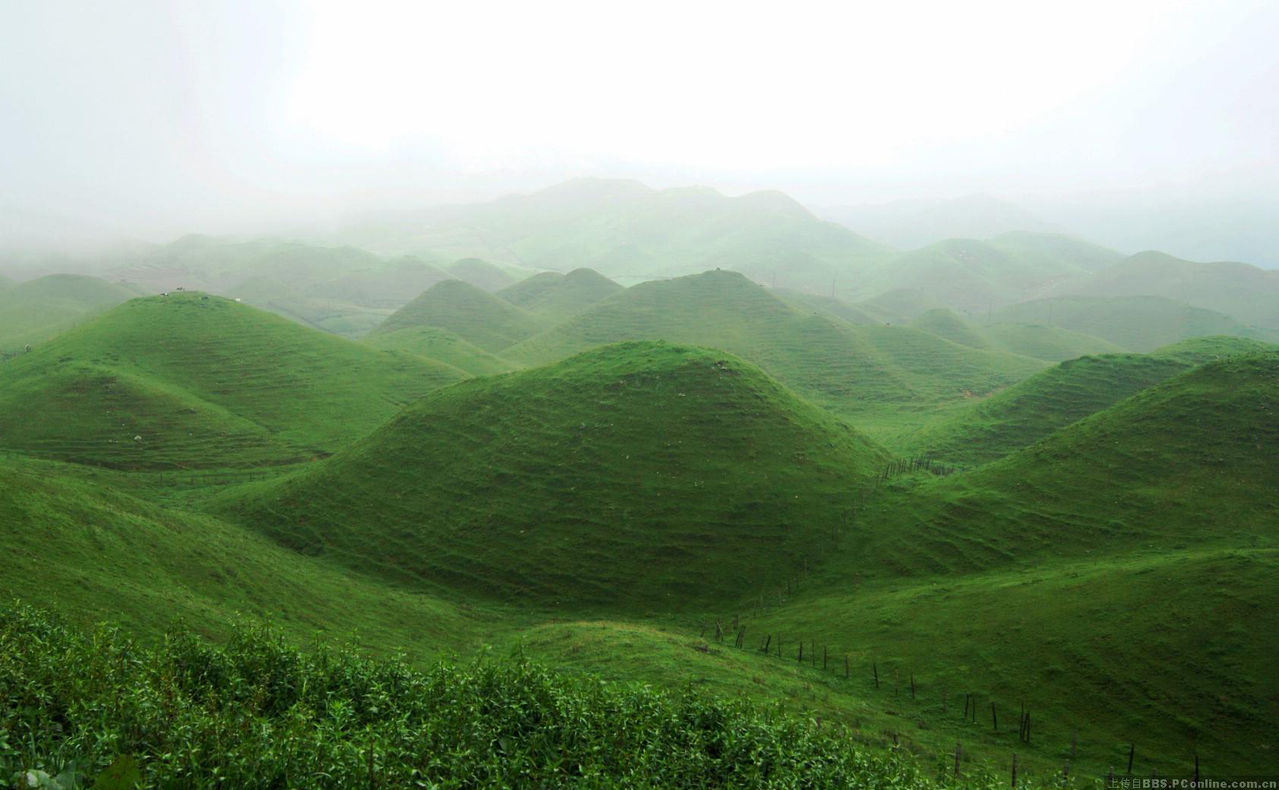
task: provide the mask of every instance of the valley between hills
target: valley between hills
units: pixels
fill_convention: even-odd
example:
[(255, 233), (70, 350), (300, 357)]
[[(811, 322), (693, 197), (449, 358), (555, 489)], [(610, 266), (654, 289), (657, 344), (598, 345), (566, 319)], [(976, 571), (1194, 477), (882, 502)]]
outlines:
[(1100, 783), (1107, 775), (1268, 775), (1279, 765), (1279, 273), (1242, 264), (1199, 264), (1152, 252), (1127, 257), (1069, 236), (1021, 232), (895, 251), (815, 216), (779, 192), (741, 196), (590, 180), (480, 205), (448, 207), (303, 240), (189, 238), (0, 284), (0, 588), (8, 602), (0, 615), (0, 775), (39, 767), (50, 776), (120, 776), (162, 786), (349, 785), (382, 776), (383, 786), (584, 785), (1005, 786), (1013, 759), (1024, 786)]

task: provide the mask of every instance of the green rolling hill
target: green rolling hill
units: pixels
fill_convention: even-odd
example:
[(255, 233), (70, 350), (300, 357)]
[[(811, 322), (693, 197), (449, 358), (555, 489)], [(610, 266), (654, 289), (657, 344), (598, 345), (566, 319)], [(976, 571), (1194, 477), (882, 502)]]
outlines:
[(459, 259), (446, 267), (449, 277), (466, 282), (482, 290), (490, 292), (496, 292), (515, 284), (519, 279), (506, 270), (490, 262), (477, 258), (471, 258)]
[(1188, 261), (1155, 251), (1147, 251), (1127, 258), (1113, 266), (1098, 272), (1086, 281), (1070, 289), (1066, 293), (1088, 296), (1159, 296), (1228, 315), (1243, 323), (1279, 330), (1279, 271), (1262, 269), (1248, 264), (1231, 262), (1201, 263)]
[(460, 370), (414, 356), (382, 352), (304, 327), (231, 300), (190, 292), (136, 299), (0, 367), (0, 446), (46, 457), (128, 468), (247, 466), (301, 460), (328, 454), (379, 425), (412, 399), (465, 376)]
[(1071, 296), (1031, 301), (1013, 305), (994, 311), (991, 321), (1044, 325), (1058, 327), (1104, 339), (1132, 351), (1144, 352), (1191, 337), (1211, 335), (1231, 335), (1273, 342), (1279, 339), (1279, 331), (1248, 326), (1227, 315), (1158, 296), (1101, 297)]
[(682, 611), (738, 595), (770, 580), (783, 580), (824, 548), (854, 488), (888, 459), (878, 446), (795, 396), (756, 368), (726, 353), (656, 343), (634, 343), (605, 347), (538, 370), (464, 382), (430, 395), (358, 444), (321, 464), (222, 505), (221, 511), (299, 551), (330, 557), (363, 572), (408, 582), (453, 588), (539, 607), (601, 606), (614, 609)]
[(955, 573), (1054, 558), (1082, 558), (1095, 551), (1178, 549), (1193, 546), (1268, 545), (1275, 540), (1275, 503), (1256, 493), (1273, 489), (1279, 470), (1272, 457), (1279, 435), (1279, 422), (1271, 415), (1279, 398), (1279, 351), (1225, 358), (1187, 370), (1051, 434), (1043, 440), (991, 464), (932, 483), (918, 496), (888, 496), (880, 503), (891, 510), (899, 503), (906, 509), (888, 517), (894, 526), (875, 537), (878, 548), (864, 547), (863, 560), (918, 573)]
[(515, 305), (532, 312), (563, 320), (584, 311), (598, 302), (623, 290), (623, 287), (591, 269), (576, 269), (568, 273), (546, 272), (535, 275), (499, 291), (498, 295)]
[(974, 466), (1005, 456), (1030, 445), (1083, 418), (1103, 410), (1132, 395), (1195, 366), (1232, 357), (1277, 350), (1273, 345), (1243, 338), (1220, 336), (1189, 339), (1147, 354), (1111, 354), (1081, 357), (1057, 364), (965, 410), (950, 414), (944, 421), (926, 428), (911, 437), (910, 452), (954, 464)]
[(657, 339), (721, 348), (750, 360), (804, 395), (841, 412), (854, 413), (885, 404), (930, 404), (959, 401), (973, 393), (984, 394), (1017, 381), (1043, 366), (1037, 361), (998, 352), (969, 349), (911, 328), (874, 326), (857, 327), (827, 316), (791, 306), (737, 272), (713, 271), (703, 274), (633, 286), (573, 318), (505, 351), (504, 356), (540, 365), (601, 344), (628, 340)]
[(419, 593), (410, 593), (314, 558), (302, 557), (251, 531), (187, 510), (163, 507), (100, 484), (77, 479), (74, 471), (52, 462), (0, 457), (0, 546), (10, 559), (0, 571), (0, 593), (9, 601), (16, 596), (54, 609), (74, 622), (87, 626), (109, 619), (141, 637), (158, 637), (179, 618), (205, 635), (224, 636), (237, 624), (266, 623), (303, 641), (321, 630), (337, 638), (358, 637), (362, 643), (382, 649), (396, 644), (429, 654), (466, 643), (488, 615)]
[(477, 287), (459, 280), (447, 280), (433, 286), (390, 316), (369, 334), (369, 338), (413, 327), (434, 327), (445, 329), (486, 352), (497, 352), (535, 334), (545, 326), (546, 320)]
[(885, 260), (868, 273), (860, 291), (863, 298), (897, 290), (916, 291), (953, 309), (984, 313), (991, 309), (1043, 295), (1056, 285), (1082, 279), (1098, 269), (1120, 260), (1119, 254), (1066, 236), (1017, 232), (982, 241), (971, 239), (949, 239)]
[(928, 311), (910, 322), (910, 326), (970, 348), (999, 350), (1046, 361), (1057, 362), (1089, 354), (1116, 352), (1123, 352), (1123, 348), (1102, 339), (1056, 327), (1020, 324), (982, 324), (966, 319), (945, 308)]
[(1279, 636), (1275, 567), (1279, 559), (1279, 505), (1264, 493), (1279, 486), (1279, 466), (1272, 461), (1279, 442), (1279, 352), (1225, 358), (1179, 373), (1003, 459), (966, 473), (939, 479), (908, 475), (888, 482), (858, 508), (842, 545), (789, 602), (750, 621), (749, 628), (813, 639), (877, 665), (882, 676), (904, 679), (911, 673), (924, 691), (921, 715), (940, 713), (940, 695), (947, 692), (950, 718), (967, 693), (978, 693), (982, 727), (965, 730), (967, 739), (1030, 752), (991, 729), (989, 703), (998, 702), (1001, 723), (1022, 703), (1036, 713), (1040, 753), (1065, 759), (1076, 736), (1080, 755), (1102, 773), (1135, 743), (1145, 771), (1184, 771), (1196, 752), (1228, 772), (1266, 771), (1270, 726), (1279, 714), (1271, 655)]
[(97, 278), (79, 275), (56, 274), (0, 288), (0, 358), (22, 352), (27, 344), (39, 344), (83, 320), (137, 296), (136, 290)]
[(463, 339), (453, 332), (439, 327), (418, 325), (384, 332), (376, 332), (365, 337), (364, 343), (378, 349), (415, 354), (456, 368), (471, 376), (483, 376), (506, 372), (516, 369), (520, 366), (496, 356)]

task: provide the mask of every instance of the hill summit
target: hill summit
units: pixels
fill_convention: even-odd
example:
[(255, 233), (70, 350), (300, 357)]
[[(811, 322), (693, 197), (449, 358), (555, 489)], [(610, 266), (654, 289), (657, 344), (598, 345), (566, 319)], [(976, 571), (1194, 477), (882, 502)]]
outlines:
[(688, 608), (739, 595), (785, 579), (829, 545), (857, 485), (881, 466), (887, 454), (862, 435), (800, 399), (752, 365), (726, 353), (648, 341), (604, 347), (544, 368), (464, 382), (426, 397), (375, 433), (329, 460), (226, 506), (229, 513), (301, 551), (325, 553), (363, 570), (407, 581), (452, 587), (528, 602)]

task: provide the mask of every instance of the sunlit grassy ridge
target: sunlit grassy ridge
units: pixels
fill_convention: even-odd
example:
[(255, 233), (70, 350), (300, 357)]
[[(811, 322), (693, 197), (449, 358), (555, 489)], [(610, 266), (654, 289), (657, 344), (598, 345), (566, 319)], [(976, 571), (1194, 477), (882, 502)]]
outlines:
[(389, 317), (370, 333), (371, 337), (414, 327), (425, 326), (443, 328), (487, 352), (497, 352), (541, 330), (546, 321), (499, 297), (459, 280), (447, 280), (433, 286)]
[(601, 344), (626, 340), (659, 339), (726, 349), (752, 361), (799, 392), (837, 410), (852, 413), (875, 403), (930, 403), (959, 400), (972, 393), (983, 394), (1016, 381), (1042, 367), (1040, 362), (1007, 354), (966, 348), (914, 329), (877, 326), (857, 327), (834, 318), (795, 308), (736, 272), (712, 271), (704, 274), (635, 286), (604, 301), (589, 310), (504, 352), (507, 356), (543, 364)]
[(127, 287), (89, 276), (56, 274), (16, 284), (10, 281), (8, 287), (0, 287), (0, 358), (22, 352), (27, 344), (40, 344), (76, 323), (136, 296), (137, 292)]
[(188, 292), (134, 300), (0, 367), (0, 446), (49, 457), (130, 468), (242, 466), (305, 459), (334, 451), (387, 419), (408, 401), (465, 375), (456, 369), (413, 356), (383, 352), (305, 328), (284, 319), (226, 299)]
[(633, 343), (599, 349), (546, 368), (466, 382), (431, 395), (346, 452), (240, 500), (226, 503), (224, 512), (298, 550), (330, 556), (364, 572), (443, 585), (538, 605), (579, 604), (681, 611), (740, 594), (767, 580), (784, 579), (823, 551), (856, 489), (888, 458), (877, 446), (784, 389), (753, 366), (722, 352), (650, 343)]

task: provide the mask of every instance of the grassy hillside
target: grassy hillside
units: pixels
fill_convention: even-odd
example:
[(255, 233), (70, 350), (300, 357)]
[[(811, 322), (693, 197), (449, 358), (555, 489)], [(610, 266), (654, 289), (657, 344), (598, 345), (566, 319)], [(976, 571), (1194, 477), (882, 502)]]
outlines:
[(1191, 337), (1210, 335), (1232, 335), (1272, 342), (1279, 338), (1279, 333), (1245, 325), (1227, 315), (1156, 296), (1140, 296), (1107, 298), (1078, 296), (1038, 300), (1009, 306), (993, 312), (992, 321), (1037, 324), (1059, 327), (1101, 338), (1133, 351), (1144, 352)]
[(378, 349), (415, 354), (451, 366), (472, 376), (482, 376), (511, 371), (520, 366), (496, 356), (463, 339), (449, 330), (432, 326), (409, 326), (402, 329), (372, 333), (364, 338), (365, 344)]
[(480, 629), (481, 614), (419, 593), (408, 593), (319, 560), (298, 555), (253, 532), (205, 516), (152, 504), (108, 487), (77, 479), (58, 463), (0, 457), (0, 548), (9, 559), (0, 571), (0, 594), (6, 601), (18, 598), (54, 609), (76, 623), (86, 626), (109, 619), (141, 637), (157, 637), (179, 618), (206, 635), (224, 638), (237, 622), (267, 623), (301, 641), (321, 630), (338, 639), (359, 634), (359, 643), (382, 650), (398, 644), (415, 653), (428, 655), (463, 644)]
[[(1130, 744), (1135, 750), (1134, 775), (1191, 775), (1197, 754), (1206, 777), (1271, 771), (1274, 721), (1279, 720), (1279, 685), (1271, 659), (1279, 644), (1279, 550), (1240, 548), (1212, 550), (1187, 549), (1132, 554), (1103, 551), (1082, 561), (1022, 563), (1011, 569), (890, 584), (844, 580), (842, 584), (807, 583), (785, 604), (744, 620), (753, 648), (767, 635), (784, 642), (785, 663), (797, 667), (797, 642), (805, 640), (813, 688), (854, 686), (867, 705), (891, 709), (906, 738), (944, 748), (962, 742), (966, 756), (1008, 766), (1010, 753), (1016, 752), (1027, 772), (1059, 771), (1068, 761), (1073, 776), (1099, 780), (1110, 771), (1125, 774)], [(1031, 711), (1031, 742), (1019, 741), (1019, 716), (1023, 709)], [(854, 681), (843, 681), (844, 655), (849, 655)], [(975, 700), (976, 716), (964, 716), (968, 694)], [(974, 534), (981, 532), (979, 516), (967, 523)], [(831, 657), (827, 669), (820, 667), (822, 649)]]
[(862, 573), (954, 573), (1051, 558), (1082, 557), (1096, 551), (1177, 549), (1197, 545), (1206, 547), (1269, 546), (1275, 543), (1276, 503), (1256, 495), (1279, 484), (1279, 467), (1272, 458), (1279, 441), (1279, 420), (1272, 419), (1279, 400), (1279, 352), (1228, 358), (1190, 369), (1058, 431), (1038, 443), (991, 464), (913, 490), (905, 483), (898, 494), (879, 498), (874, 522), (886, 528), (868, 535), (857, 562)]
[(39, 344), (77, 323), (136, 296), (137, 292), (127, 287), (89, 276), (56, 274), (0, 288), (0, 358), (22, 352), (27, 344)]
[(1125, 398), (1187, 369), (1192, 364), (1186, 361), (1133, 354), (1109, 354), (1068, 360), (1045, 370), (914, 436), (911, 441), (915, 453), (961, 466), (974, 466), (1002, 457), (1027, 446), (1076, 421), (1107, 408)]
[(919, 331), (900, 327), (856, 327), (828, 316), (795, 308), (738, 273), (713, 270), (704, 274), (633, 286), (573, 318), (508, 350), (505, 355), (535, 363), (549, 362), (601, 344), (628, 340), (657, 339), (722, 348), (751, 360), (789, 386), (831, 408), (850, 413), (879, 404), (933, 403), (962, 400), (969, 393), (983, 394), (1021, 379), (1042, 366), (1037, 361), (999, 353), (965, 348)]
[(622, 290), (621, 286), (591, 269), (576, 269), (566, 274), (551, 272), (540, 273), (499, 291), (498, 295), (510, 302), (529, 311), (562, 320), (582, 312), (591, 306)]
[(487, 352), (499, 351), (536, 333), (544, 327), (544, 320), (500, 298), (459, 280), (447, 280), (435, 285), (390, 316), (370, 333), (370, 337), (413, 327), (427, 326), (445, 329)]
[(898, 290), (914, 291), (953, 309), (983, 313), (1001, 306), (1041, 296), (1063, 283), (1081, 280), (1093, 272), (1120, 259), (1117, 253), (1066, 236), (1017, 232), (982, 241), (963, 238), (952, 238), (885, 260), (870, 271), (859, 291), (863, 298)]
[(1089, 354), (1124, 351), (1118, 346), (1102, 339), (1056, 327), (1038, 325), (978, 323), (964, 318), (945, 308), (928, 311), (910, 322), (910, 326), (970, 348), (999, 350), (1046, 361), (1057, 362)]
[(1279, 330), (1279, 271), (1266, 270), (1244, 263), (1199, 263), (1183, 260), (1160, 252), (1148, 251), (1130, 257), (1102, 271), (1067, 292), (1081, 295), (1113, 297), (1143, 295), (1160, 296), (1229, 315), (1243, 323)]
[(545, 368), (463, 383), (431, 395), (356, 446), (321, 464), (225, 506), (225, 512), (303, 552), (324, 554), (367, 573), (481, 593), (540, 606), (582, 605), (682, 611), (741, 593), (769, 578), (783, 579), (825, 547), (855, 484), (880, 467), (887, 455), (859, 434), (792, 395), (753, 366), (721, 352), (636, 342), (600, 349)]
[(372, 429), (413, 399), (464, 376), (458, 370), (409, 355), (382, 352), (309, 329), (231, 300), (189, 292), (134, 300), (0, 367), (0, 443), (5, 447), (48, 457), (128, 468), (240, 466), (299, 460), (328, 454)]
[(489, 262), (478, 258), (464, 258), (454, 262), (446, 268), (449, 276), (467, 283), (488, 292), (496, 292), (517, 283), (517, 279), (504, 269)]

